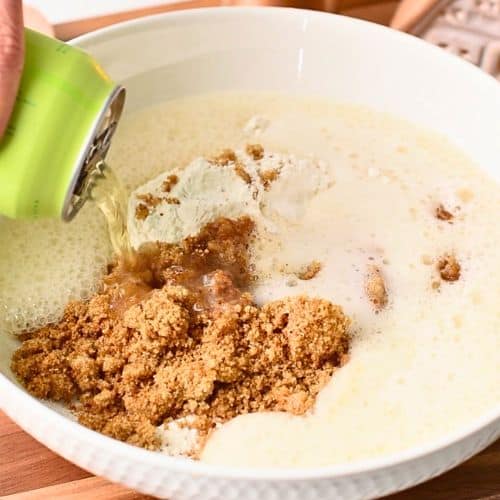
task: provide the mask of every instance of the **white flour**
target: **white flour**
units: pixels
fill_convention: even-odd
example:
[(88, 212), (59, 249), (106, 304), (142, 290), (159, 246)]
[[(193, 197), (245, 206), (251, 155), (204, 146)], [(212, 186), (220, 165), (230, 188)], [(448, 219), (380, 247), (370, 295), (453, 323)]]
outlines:
[[(145, 242), (152, 241), (177, 242), (188, 236), (197, 234), (203, 226), (219, 217), (236, 218), (245, 214), (272, 231), (273, 225), (268, 217), (277, 216), (290, 221), (300, 217), (305, 211), (308, 201), (321, 190), (325, 189), (332, 183), (329, 169), (323, 162), (308, 158), (304, 159), (265, 151), (262, 159), (257, 160), (240, 150), (236, 152), (239, 166), (249, 175), (248, 182), (238, 175), (233, 161), (225, 165), (215, 165), (204, 158), (197, 158), (184, 168), (164, 173), (135, 190), (130, 197), (128, 216), (128, 227), (132, 245), (136, 247)], [(148, 216), (144, 219), (137, 219), (136, 214), (137, 206), (145, 203), (139, 196), (149, 194), (164, 201), (151, 208)], [(260, 175), (273, 170), (279, 176), (265, 188)], [(163, 188), (163, 184), (171, 174), (176, 174), (180, 180), (166, 193)], [(170, 203), (171, 198), (175, 198), (178, 203)]]

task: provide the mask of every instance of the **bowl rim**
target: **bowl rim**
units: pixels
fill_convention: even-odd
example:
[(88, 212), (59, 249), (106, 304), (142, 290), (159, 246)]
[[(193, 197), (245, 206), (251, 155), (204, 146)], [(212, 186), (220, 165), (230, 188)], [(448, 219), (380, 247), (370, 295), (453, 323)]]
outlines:
[[(29, 429), (25, 426), (17, 423), (16, 418), (2, 402), (8, 399), (15, 400), (13, 408), (30, 408), (32, 415), (38, 415), (39, 420), (44, 420), (46, 427), (57, 428), (60, 435), (75, 435), (80, 441), (103, 451), (109, 451), (111, 455), (126, 458), (132, 462), (140, 461), (142, 465), (161, 468), (185, 474), (202, 475), (213, 478), (257, 481), (261, 480), (278, 481), (295, 481), (345, 478), (389, 468), (402, 466), (411, 462), (439, 452), (469, 437), (487, 427), (496, 423), (500, 428), (500, 404), (469, 424), (463, 426), (450, 433), (424, 445), (414, 446), (401, 451), (373, 458), (357, 460), (347, 463), (306, 468), (264, 468), (242, 467), (208, 464), (183, 457), (175, 457), (128, 444), (94, 431), (63, 415), (28, 393), (11, 381), (4, 375), (0, 373), (0, 408), (29, 435)], [(41, 436), (34, 436), (44, 444)], [(8, 393), (12, 395), (8, 398), (3, 395)]]
[[(32, 414), (45, 421), (46, 426), (54, 426), (61, 435), (68, 434), (98, 449), (107, 451), (112, 455), (153, 467), (167, 468), (171, 471), (214, 478), (256, 481), (264, 480), (275, 481), (296, 481), (341, 478), (358, 475), (383, 469), (400, 466), (438, 452), (460, 442), (490, 425), (500, 425), (500, 403), (470, 422), (432, 441), (378, 457), (358, 460), (332, 465), (302, 468), (254, 468), (208, 464), (181, 457), (175, 457), (138, 447), (119, 441), (87, 428), (46, 405), (0, 373), (0, 407), (16, 422), (16, 418), (7, 408), (31, 408)], [(204, 20), (222, 18), (274, 17), (280, 19), (287, 17), (320, 19), (333, 24), (338, 23), (349, 24), (363, 30), (388, 37), (393, 37), (394, 41), (421, 47), (434, 57), (442, 60), (444, 65), (459, 65), (476, 80), (476, 85), (494, 86), (500, 98), (500, 87), (496, 79), (466, 61), (448, 54), (441, 49), (413, 36), (371, 22), (319, 11), (279, 7), (208, 7), (176, 11), (148, 16), (112, 25), (73, 39), (69, 43), (77, 46), (83, 43), (100, 40), (155, 23), (159, 23), (165, 26), (190, 21), (198, 18)], [(29, 433), (28, 427), (21, 424), (24, 430)]]

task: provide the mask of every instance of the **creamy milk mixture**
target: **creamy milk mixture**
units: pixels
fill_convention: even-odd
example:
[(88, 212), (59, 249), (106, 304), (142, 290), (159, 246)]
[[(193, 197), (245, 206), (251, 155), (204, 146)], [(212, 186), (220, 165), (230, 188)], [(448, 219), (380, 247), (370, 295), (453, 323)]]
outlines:
[[(304, 417), (267, 413), (240, 416), (218, 428), (209, 440), (201, 457), (203, 461), (236, 466), (318, 466), (378, 456), (427, 442), (454, 431), (500, 403), (500, 260), (499, 187), (445, 140), (392, 117), (367, 110), (325, 102), (281, 96), (228, 94), (175, 100), (124, 118), (113, 145), (109, 160), (132, 190), (169, 170), (190, 167), (196, 184), (200, 165), (192, 161), (226, 147), (244, 149), (246, 143), (261, 143), (267, 152), (290, 156), (325, 169), (326, 182), (312, 181), (307, 169), (298, 170), (299, 190), (283, 181), (262, 195), (257, 208), (266, 220), (254, 251), (254, 264), (260, 279), (254, 290), (257, 302), (302, 293), (324, 297), (342, 306), (353, 319), (351, 359), (320, 393), (314, 412)], [(57, 318), (69, 298), (85, 297), (94, 291), (109, 254), (106, 232), (98, 212), (89, 204), (71, 225), (51, 221), (24, 223), (0, 220), (0, 309), (0, 329), (13, 332)], [(375, 263), (385, 275), (389, 305), (377, 315), (364, 294), (365, 269), (369, 263)], [(434, 290), (436, 260), (447, 251), (455, 254), (461, 265), (461, 278), (453, 283), (444, 282)], [(134, 233), (139, 240), (150, 234), (182, 234), (189, 217), (175, 212), (176, 230), (152, 226), (144, 234)], [(310, 281), (296, 280), (295, 271), (314, 259), (322, 263), (322, 270)], [(456, 214), (452, 224), (436, 219), (434, 212), (440, 202)], [(248, 207), (254, 198), (241, 188)], [(232, 215), (239, 213), (237, 200), (232, 199)]]

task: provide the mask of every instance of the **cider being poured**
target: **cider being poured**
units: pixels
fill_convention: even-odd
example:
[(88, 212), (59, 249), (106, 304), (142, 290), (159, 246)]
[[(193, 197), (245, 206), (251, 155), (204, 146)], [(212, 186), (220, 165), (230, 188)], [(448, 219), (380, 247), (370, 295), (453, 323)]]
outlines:
[(105, 161), (101, 161), (95, 175), (95, 184), (91, 191), (91, 198), (95, 203), (105, 218), (107, 225), (110, 241), (115, 258), (130, 263), (134, 260), (134, 252), (130, 244), (127, 226), (127, 194), (120, 180), (112, 169)]
[[(123, 195), (113, 175), (104, 163), (125, 104), (125, 89), (114, 82), (92, 56), (74, 47), (26, 28), (25, 33), (25, 61), (17, 98), (0, 152), (0, 319), (0, 332), (17, 333), (58, 320), (69, 300), (83, 299), (95, 292), (112, 256), (107, 233), (98, 214), (96, 205), (102, 210), (107, 220), (115, 259), (130, 258), (125, 226)], [(96, 187), (96, 204), (88, 203), (93, 187)], [(11, 258), (19, 258), (18, 265), (12, 265)], [(43, 279), (50, 275), (50, 285)]]

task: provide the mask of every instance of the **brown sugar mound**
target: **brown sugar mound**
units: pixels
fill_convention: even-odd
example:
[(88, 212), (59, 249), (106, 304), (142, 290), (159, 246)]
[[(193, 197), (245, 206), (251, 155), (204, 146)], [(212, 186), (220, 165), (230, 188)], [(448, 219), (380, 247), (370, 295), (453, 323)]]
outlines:
[(102, 291), (88, 300), (69, 304), (60, 322), (23, 335), (23, 343), (13, 356), (12, 371), (34, 396), (68, 403), (82, 424), (120, 440), (155, 450), (161, 445), (157, 426), (187, 416), (195, 416), (192, 427), (207, 433), (216, 424), (241, 414), (264, 410), (285, 411), (301, 415), (311, 407), (318, 392), (329, 379), (335, 369), (346, 361), (349, 347), (348, 327), (350, 322), (339, 307), (325, 300), (303, 296), (286, 298), (257, 307), (245, 289), (251, 280), (247, 251), (254, 225), (248, 217), (235, 220), (221, 219), (207, 226), (195, 237), (188, 238), (178, 245), (156, 243), (145, 246), (139, 251), (134, 266), (116, 265), (105, 279)]

